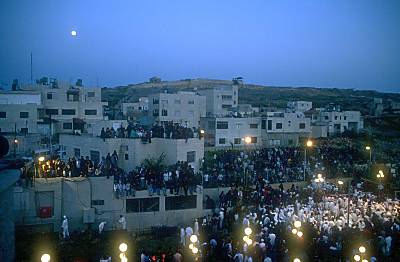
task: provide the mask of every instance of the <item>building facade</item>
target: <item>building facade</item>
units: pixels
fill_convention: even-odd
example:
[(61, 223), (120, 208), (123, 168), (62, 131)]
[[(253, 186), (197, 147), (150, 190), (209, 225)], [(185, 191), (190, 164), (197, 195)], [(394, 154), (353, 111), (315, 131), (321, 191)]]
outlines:
[(66, 156), (84, 157), (88, 156), (92, 161), (96, 162), (100, 161), (102, 157), (106, 157), (108, 153), (112, 154), (115, 150), (119, 157), (119, 166), (126, 171), (133, 170), (143, 162), (146, 158), (157, 158), (164, 153), (166, 165), (172, 165), (179, 161), (184, 161), (191, 165), (195, 171), (199, 170), (201, 162), (204, 156), (204, 139), (192, 138), (187, 140), (183, 139), (173, 139), (153, 138), (150, 143), (144, 142), (140, 139), (122, 138), (107, 138), (103, 140), (99, 137), (84, 135), (78, 136), (63, 134), (60, 137), (60, 148), (66, 152)]
[[(233, 117), (207, 117), (201, 119), (201, 127), (205, 132), (205, 146), (226, 147), (232, 147), (255, 146), (261, 146), (262, 142), (261, 137), (261, 130), (260, 117), (235, 118)], [(246, 137), (251, 137), (248, 143), (244, 142)]]
[(308, 101), (291, 101), (287, 103), (287, 108), (292, 112), (305, 112), (311, 109), (312, 109), (312, 102)]
[(197, 94), (194, 92), (179, 92), (175, 94), (167, 93), (152, 94), (154, 95), (149, 96), (149, 113), (153, 118), (153, 122), (160, 124), (167, 122), (171, 122), (180, 124), (184, 125), (188, 127), (199, 127), (200, 122), (200, 118), (205, 116), (206, 112), (206, 98)]
[(238, 107), (238, 85), (231, 85), (229, 86), (220, 86), (212, 88), (199, 90), (198, 93), (206, 97), (206, 116), (209, 117), (215, 116), (216, 117), (222, 117), (227, 116), (229, 111)]

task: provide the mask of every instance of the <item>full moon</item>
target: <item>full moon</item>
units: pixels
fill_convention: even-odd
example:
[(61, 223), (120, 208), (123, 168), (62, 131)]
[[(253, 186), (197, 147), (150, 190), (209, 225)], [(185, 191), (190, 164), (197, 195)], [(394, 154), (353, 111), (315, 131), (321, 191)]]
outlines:
[(76, 36), (77, 34), (78, 33), (74, 30), (71, 31), (71, 36)]

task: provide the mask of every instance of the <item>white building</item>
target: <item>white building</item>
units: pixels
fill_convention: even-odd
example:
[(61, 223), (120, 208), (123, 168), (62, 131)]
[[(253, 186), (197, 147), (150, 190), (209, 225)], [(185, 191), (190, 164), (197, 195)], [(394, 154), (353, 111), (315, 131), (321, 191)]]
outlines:
[(40, 93), (36, 92), (26, 91), (0, 91), (0, 132), (5, 133), (22, 133), (26, 134), (31, 133), (38, 133), (37, 121), (38, 123), (38, 109), (42, 107), (42, 102)]
[(171, 122), (178, 123), (184, 125), (188, 127), (199, 127), (200, 117), (204, 117), (206, 113), (206, 98), (197, 94), (194, 92), (182, 92), (184, 91), (173, 94), (171, 93), (160, 93), (149, 96), (149, 112), (153, 117), (155, 123), (161, 124), (165, 122)]
[[(260, 117), (235, 118), (233, 117), (207, 117), (201, 119), (201, 127), (205, 132), (205, 140), (206, 146), (225, 147), (238, 147), (247, 145), (252, 146), (261, 146), (262, 142), (261, 137), (261, 132)], [(250, 137), (250, 144), (245, 143), (245, 137)]]
[(149, 99), (146, 97), (140, 97), (138, 102), (127, 103), (127, 102), (122, 103), (122, 112), (125, 117), (130, 120), (133, 120), (134, 116), (141, 113), (148, 111), (149, 107)]
[(208, 89), (203, 89), (198, 91), (198, 93), (206, 97), (206, 114), (208, 118), (214, 116), (218, 117), (222, 117), (227, 115), (229, 110), (236, 108), (238, 105), (238, 85), (232, 85), (230, 86), (220, 86)]
[(312, 119), (312, 124), (317, 126), (321, 126), (326, 125), (327, 127), (327, 136), (342, 133), (345, 131), (350, 130), (357, 132), (364, 128), (363, 118), (360, 111), (341, 111), (339, 107), (335, 107), (333, 108), (329, 108), (319, 109), (313, 110), (307, 113), (307, 114), (311, 115)]
[(312, 102), (308, 101), (292, 101), (287, 103), (287, 108), (292, 112), (305, 112), (311, 109), (312, 109)]
[(99, 137), (87, 135), (76, 136), (63, 133), (60, 137), (60, 148), (66, 152), (66, 156), (84, 157), (88, 156), (93, 161), (99, 161), (102, 157), (106, 157), (108, 153), (112, 154), (115, 149), (119, 157), (119, 166), (125, 170), (129, 171), (140, 165), (145, 158), (158, 158), (161, 154), (165, 154), (165, 162), (169, 165), (174, 164), (179, 161), (184, 161), (191, 165), (196, 171), (199, 169), (201, 160), (204, 156), (204, 140), (196, 138), (192, 138), (187, 140), (183, 139), (174, 139), (152, 138), (151, 143), (144, 143), (141, 139), (121, 138), (107, 138), (103, 140)]
[(310, 119), (305, 117), (304, 113), (300, 112), (291, 113), (285, 112), (267, 112), (266, 116), (262, 117), (261, 123), (263, 146), (297, 146), (299, 143), (299, 139), (303, 137), (309, 137), (311, 132), (310, 123)]
[(73, 85), (66, 83), (58, 83), (52, 85), (40, 84), (29, 86), (23, 86), (22, 89), (36, 92), (41, 95), (42, 106), (38, 111), (38, 115), (39, 119), (50, 119), (55, 122), (53, 126), (53, 133), (59, 133), (70, 132), (75, 129), (83, 130), (85, 128), (98, 120), (104, 119), (103, 112), (103, 107), (107, 105), (107, 102), (101, 102), (101, 88), (91, 88)]

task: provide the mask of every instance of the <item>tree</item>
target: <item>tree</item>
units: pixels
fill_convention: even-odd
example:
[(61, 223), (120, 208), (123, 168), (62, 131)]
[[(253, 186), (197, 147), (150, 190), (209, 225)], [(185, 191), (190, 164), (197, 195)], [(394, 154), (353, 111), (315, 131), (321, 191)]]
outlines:
[(160, 173), (164, 171), (166, 167), (165, 160), (165, 156), (163, 152), (158, 158), (153, 158), (155, 157), (149, 158), (147, 158), (143, 160), (142, 165), (146, 170), (151, 171), (154, 173)]

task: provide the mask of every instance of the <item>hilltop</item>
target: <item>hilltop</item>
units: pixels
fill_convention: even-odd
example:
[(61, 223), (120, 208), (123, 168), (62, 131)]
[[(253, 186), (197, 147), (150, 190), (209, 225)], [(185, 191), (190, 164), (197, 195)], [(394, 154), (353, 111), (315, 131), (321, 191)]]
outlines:
[[(239, 103), (244, 103), (251, 104), (258, 106), (285, 107), (287, 101), (298, 100), (303, 100), (312, 101), (315, 107), (321, 107), (329, 103), (335, 103), (347, 110), (358, 110), (365, 114), (369, 112), (368, 105), (375, 98), (381, 98), (384, 100), (391, 99), (395, 101), (400, 101), (400, 94), (390, 93), (382, 93), (377, 91), (367, 90), (342, 89), (334, 88), (298, 87), (288, 87), (266, 86), (242, 83), (240, 80), (239, 84)], [(234, 84), (231, 80), (195, 79), (186, 79), (177, 81), (162, 81), (158, 83), (151, 83), (149, 82), (111, 88), (102, 88), (102, 94), (103, 100), (111, 102), (110, 104), (117, 104), (121, 102), (132, 102), (137, 101), (139, 97), (148, 95), (153, 93), (166, 91), (171, 92), (192, 90), (209, 88), (216, 86), (226, 86)]]

